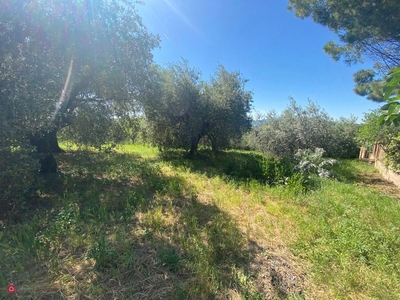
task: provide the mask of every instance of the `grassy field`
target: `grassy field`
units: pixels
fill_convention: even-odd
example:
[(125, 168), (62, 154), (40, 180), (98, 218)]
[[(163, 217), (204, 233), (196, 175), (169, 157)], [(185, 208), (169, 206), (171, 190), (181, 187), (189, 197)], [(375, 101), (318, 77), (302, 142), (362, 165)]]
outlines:
[[(206, 152), (193, 160), (188, 160), (179, 152), (160, 153), (156, 148), (138, 145), (126, 145), (114, 153), (107, 154), (88, 151), (69, 150), (57, 157), (61, 171), (59, 175), (45, 178), (29, 207), (9, 213), (6, 219), (0, 221), (0, 299), (400, 299), (400, 207), (398, 190), (382, 181), (372, 166), (356, 161), (342, 161), (335, 171), (339, 179), (317, 179), (307, 192), (290, 184), (271, 187), (245, 176), (232, 176), (232, 161), (245, 160), (255, 154), (233, 150), (216, 156)], [(17, 293), (10, 296), (5, 289), (10, 282), (16, 285)]]

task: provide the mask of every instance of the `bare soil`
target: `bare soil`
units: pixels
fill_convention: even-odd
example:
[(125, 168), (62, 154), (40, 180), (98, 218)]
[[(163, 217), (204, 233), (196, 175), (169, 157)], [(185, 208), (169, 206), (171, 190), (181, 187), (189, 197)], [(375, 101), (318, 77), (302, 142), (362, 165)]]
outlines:
[(278, 255), (263, 253), (259, 253), (254, 259), (250, 265), (250, 270), (256, 274), (255, 282), (259, 291), (267, 300), (278, 299), (285, 299), (291, 296), (298, 296), (303, 295), (307, 286), (306, 281), (306, 275), (296, 263)]
[(387, 195), (390, 196), (398, 198), (400, 201), (400, 188), (395, 185), (395, 184), (384, 179), (380, 173), (364, 173), (359, 175), (359, 176), (360, 185), (364, 185), (366, 186), (382, 192)]

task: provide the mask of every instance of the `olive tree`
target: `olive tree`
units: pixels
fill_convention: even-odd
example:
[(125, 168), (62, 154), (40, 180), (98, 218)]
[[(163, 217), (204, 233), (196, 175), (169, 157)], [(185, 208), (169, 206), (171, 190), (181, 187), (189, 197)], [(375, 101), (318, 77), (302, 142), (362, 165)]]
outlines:
[(210, 144), (215, 152), (229, 145), (230, 140), (240, 136), (250, 129), (250, 119), (249, 115), (251, 102), (251, 92), (245, 90), (245, 81), (238, 72), (228, 72), (221, 64), (216, 70), (214, 76), (209, 83), (201, 80), (201, 73), (197, 70), (190, 67), (187, 61), (183, 60), (166, 68), (154, 67), (153, 79), (145, 100), (143, 101), (145, 114), (153, 128), (154, 140), (161, 148), (179, 148), (188, 150), (191, 156), (196, 154), (200, 141)]
[(240, 72), (229, 72), (220, 64), (215, 72), (214, 76), (209, 84), (205, 86), (204, 99), (207, 105), (208, 111), (205, 122), (207, 129), (206, 137), (207, 137), (213, 150), (217, 151), (221, 149), (228, 148), (231, 144), (232, 140), (238, 139), (251, 129), (251, 119), (249, 115), (251, 109), (252, 97), (252, 93), (245, 89), (246, 80), (241, 76)]
[[(147, 69), (152, 60), (151, 50), (158, 45), (158, 38), (148, 33), (141, 20), (132, 1), (118, 0), (103, 0), (93, 1), (87, 0), (11, 1), (1, 0), (0, 21), (0, 96), (1, 106), (4, 111), (1, 124), (13, 135), (29, 141), (40, 155), (41, 172), (57, 171), (53, 153), (60, 151), (57, 141), (57, 131), (69, 125), (82, 114), (86, 119), (88, 111), (86, 107), (92, 107), (94, 111), (109, 110), (119, 118), (136, 107), (136, 101), (148, 80)], [(9, 141), (10, 146), (14, 146), (12, 137)]]
[(154, 66), (153, 70), (152, 85), (148, 89), (146, 99), (143, 101), (145, 114), (153, 129), (153, 141), (161, 148), (177, 148), (190, 149), (190, 153), (193, 154), (197, 151), (198, 144), (202, 136), (203, 104), (201, 100), (201, 86), (200, 73), (197, 69), (190, 68), (187, 61), (183, 60), (166, 68)]

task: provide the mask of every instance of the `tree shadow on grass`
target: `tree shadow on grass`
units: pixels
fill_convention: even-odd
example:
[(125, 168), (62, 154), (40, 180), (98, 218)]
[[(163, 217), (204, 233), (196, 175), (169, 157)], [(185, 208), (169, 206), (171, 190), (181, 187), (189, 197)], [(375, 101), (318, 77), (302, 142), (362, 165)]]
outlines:
[[(189, 197), (181, 197), (158, 202), (164, 212), (162, 216), (148, 212), (147, 217), (141, 225), (145, 228), (144, 239), (139, 245), (148, 245), (152, 250), (153, 272), (159, 267), (158, 271), (159, 277), (171, 279), (168, 291), (159, 299), (227, 299), (231, 298), (256, 299), (285, 299), (293, 294), (301, 295), (304, 290), (304, 276), (286, 260), (278, 256), (265, 256), (264, 249), (254, 241), (248, 239), (244, 233), (239, 229), (234, 219), (227, 213), (214, 204), (201, 202), (195, 195)], [(142, 287), (142, 292), (135, 292), (146, 294), (158, 294), (153, 291), (149, 292), (144, 292), (155, 284)], [(178, 216), (171, 224), (170, 216)], [(167, 281), (161, 281), (164, 285)]]
[(265, 173), (265, 158), (261, 155), (250, 151), (246, 152), (231, 151), (215, 153), (209, 150), (200, 150), (198, 155), (190, 159), (181, 151), (166, 151), (161, 154), (161, 158), (176, 168), (185, 168), (200, 174), (205, 174), (208, 178), (219, 176), (225, 179), (226, 181), (233, 180), (239, 183), (247, 183), (252, 180), (258, 181), (265, 184), (268, 180)]
[[(277, 298), (287, 296), (291, 290), (283, 288), (291, 276), (285, 277), (278, 267), (257, 268), (256, 265), (272, 266), (273, 261), (259, 260), (263, 250), (256, 242), (248, 240), (231, 216), (212, 203), (205, 203), (199, 200), (195, 188), (178, 174), (166, 176), (155, 163), (130, 154), (116, 154), (110, 155), (77, 152), (63, 154), (59, 157), (62, 180), (52, 187), (40, 191), (55, 204), (50, 210), (36, 210), (37, 214), (21, 228), (15, 227), (13, 236), (5, 234), (3, 239), (10, 244), (10, 248), (0, 248), (4, 282), (17, 281), (21, 298), (46, 299), (80, 298), (111, 299), (223, 299), (235, 297), (250, 299)], [(29, 277), (32, 266), (40, 266), (47, 271), (42, 277)], [(23, 260), (18, 262), (18, 268), (16, 272), (15, 252), (17, 248)], [(281, 267), (287, 263), (276, 258)], [(269, 277), (262, 272), (270, 272)]]
[[(30, 209), (21, 216), (19, 223), (3, 224), (7, 230), (0, 232), (1, 242), (9, 246), (0, 248), (0, 282), (2, 287), (8, 282), (15, 282), (20, 290), (19, 296), (28, 298), (35, 294), (34, 299), (44, 299), (46, 294), (58, 289), (62, 291), (64, 287), (60, 286), (51, 288), (48, 283), (53, 272), (68, 275), (68, 260), (75, 257), (78, 261), (85, 261), (92, 250), (88, 243), (94, 244), (93, 249), (97, 247), (101, 257), (107, 257), (98, 242), (102, 234), (118, 226), (128, 224), (135, 213), (153, 206), (154, 194), (167, 192), (173, 195), (180, 195), (186, 183), (182, 179), (164, 175), (158, 166), (131, 154), (107, 154), (76, 151), (58, 155), (60, 173), (47, 176), (38, 191), (38, 199), (31, 203)], [(29, 276), (32, 266), (41, 265), (48, 270), (47, 275), (40, 278)], [(41, 286), (46, 286), (48, 291), (41, 290)], [(45, 280), (46, 284), (38, 282)]]

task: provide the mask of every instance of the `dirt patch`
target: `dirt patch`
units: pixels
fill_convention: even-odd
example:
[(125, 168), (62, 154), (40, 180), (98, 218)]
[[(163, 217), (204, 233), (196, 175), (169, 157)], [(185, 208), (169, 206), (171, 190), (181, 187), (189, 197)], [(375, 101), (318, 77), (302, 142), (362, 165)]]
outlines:
[[(273, 213), (268, 213), (265, 205), (250, 204), (243, 200), (239, 205), (230, 207), (230, 212), (237, 223), (238, 228), (249, 238), (247, 246), (247, 250), (250, 254), (250, 259), (249, 263), (246, 267), (246, 271), (251, 275), (253, 285), (257, 288), (258, 292), (263, 298), (268, 300), (277, 299), (286, 299), (291, 296), (295, 299), (302, 299), (309, 287), (309, 283), (305, 271), (306, 268), (299, 259), (295, 257), (287, 246), (288, 238), (292, 239), (290, 232), (295, 233), (297, 228), (287, 219), (280, 218), (280, 210), (273, 205), (273, 200), (265, 199), (269, 202), (268, 207)], [(247, 200), (244, 195), (243, 199)], [(285, 229), (285, 233), (281, 232)]]
[(303, 295), (306, 287), (306, 274), (300, 269), (292, 263), (282, 257), (274, 255), (269, 255), (266, 253), (259, 253), (254, 259), (250, 265), (250, 269), (256, 276), (255, 283), (260, 293), (267, 299), (285, 299), (290, 296), (299, 296)]
[(387, 195), (393, 197), (395, 197), (400, 200), (400, 189), (395, 184), (388, 181), (384, 179), (380, 173), (363, 173), (359, 175), (359, 179), (360, 183), (358, 183), (382, 192)]

